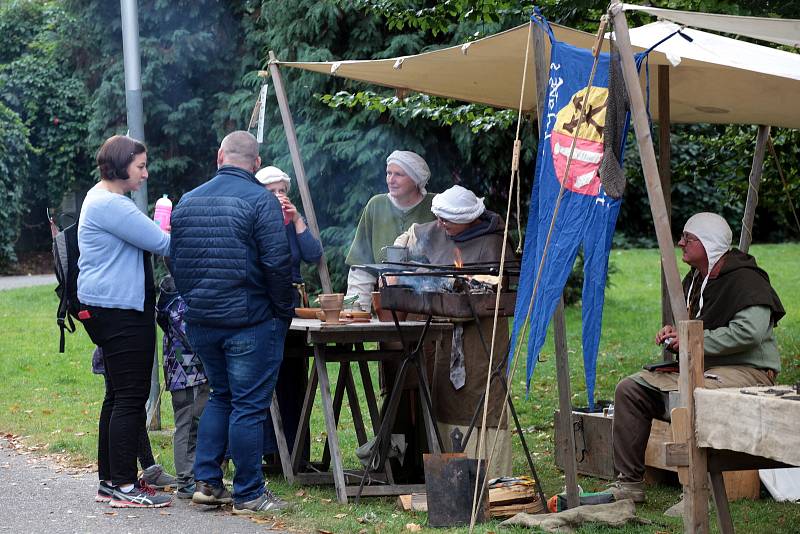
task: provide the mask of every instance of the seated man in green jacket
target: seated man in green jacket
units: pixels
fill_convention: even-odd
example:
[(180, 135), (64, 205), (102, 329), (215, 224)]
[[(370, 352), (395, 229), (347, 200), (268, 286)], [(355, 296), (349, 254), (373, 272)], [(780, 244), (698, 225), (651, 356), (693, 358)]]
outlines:
[[(682, 260), (692, 267), (682, 282), (690, 319), (702, 320), (704, 324), (705, 388), (714, 388), (774, 385), (781, 363), (773, 328), (785, 314), (779, 298), (770, 284), (768, 274), (758, 267), (752, 256), (731, 248), (732, 233), (727, 223), (721, 216), (711, 213), (698, 213), (687, 221), (678, 245), (683, 251)], [(614, 442), (614, 465), (619, 474), (615, 483), (610, 489), (617, 500), (628, 498), (644, 503), (645, 451), (653, 418), (662, 418), (666, 410), (666, 392), (678, 391), (678, 373), (642, 371), (621, 381), (616, 388), (613, 428)], [(655, 342), (677, 353), (681, 341), (674, 326), (666, 325), (656, 334)]]

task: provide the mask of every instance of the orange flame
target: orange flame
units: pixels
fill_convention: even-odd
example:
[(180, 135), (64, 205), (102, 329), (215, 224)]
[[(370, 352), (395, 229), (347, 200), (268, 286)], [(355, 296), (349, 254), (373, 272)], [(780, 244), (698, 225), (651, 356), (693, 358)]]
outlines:
[(461, 253), (459, 248), (454, 248), (454, 264), (456, 268), (462, 268), (463, 266), (463, 262)]

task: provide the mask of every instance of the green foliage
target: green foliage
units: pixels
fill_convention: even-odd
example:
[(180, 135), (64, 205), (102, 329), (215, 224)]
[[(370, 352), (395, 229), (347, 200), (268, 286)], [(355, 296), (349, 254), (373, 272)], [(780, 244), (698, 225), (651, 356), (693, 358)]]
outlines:
[(31, 148), (27, 140), (28, 136), (28, 131), (18, 115), (0, 102), (0, 268), (4, 268), (11, 262), (16, 260), (13, 246), (18, 234), (19, 220), (24, 208), (23, 195), (23, 184), (19, 177), (27, 175), (28, 167), (28, 154)]
[[(73, 64), (62, 45), (75, 28), (75, 22), (56, 4), (45, 2), (19, 1), (6, 6), (0, 13), (0, 25), (14, 23), (16, 34), (27, 39), (24, 44), (14, 39), (1, 45), (0, 56), (8, 62), (0, 62), (0, 101), (17, 113), (26, 126), (29, 146), (27, 157), (30, 162), (28, 172), (16, 175), (22, 191), (22, 196), (17, 207), (22, 215), (29, 214), (40, 239), (45, 242), (49, 236), (44, 216), (44, 207), (59, 205), (65, 192), (72, 190), (78, 184), (85, 184), (89, 178), (89, 158), (85, 142), (87, 133), (86, 94), (83, 83), (72, 71)], [(19, 230), (22, 219), (16, 218), (8, 232), (15, 235)], [(0, 212), (10, 209), (0, 198)], [(7, 241), (0, 239), (0, 246), (10, 246)]]

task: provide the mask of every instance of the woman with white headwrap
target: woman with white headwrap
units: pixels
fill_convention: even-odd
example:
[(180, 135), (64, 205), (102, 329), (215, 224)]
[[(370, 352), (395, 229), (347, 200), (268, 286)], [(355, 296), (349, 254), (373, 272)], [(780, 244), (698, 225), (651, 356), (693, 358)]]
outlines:
[[(429, 223), (415, 224), (395, 241), (395, 245), (408, 247), (412, 257), (433, 264), (452, 264), (457, 253), (464, 263), (500, 262), (503, 243), (504, 223), (496, 213), (486, 210), (484, 200), (462, 186), (456, 185), (433, 198), (431, 210), (438, 220)], [(487, 317), (479, 321), (455, 322), (451, 346), (436, 354), (433, 377), (431, 386), (435, 416), (447, 450), (451, 450), (450, 434), (457, 426), (464, 434), (485, 390), (486, 377), (489, 370), (489, 359), (481, 340), (481, 333), (490, 347), (492, 343), (493, 317)], [(499, 382), (495, 380), (491, 384), (487, 422), (488, 447), (492, 445), (496, 433), (500, 433), (489, 471), (490, 478), (512, 474), (511, 455), (511, 440), (506, 417), (500, 422), (500, 414), (505, 397)], [(508, 356), (503, 352), (508, 345), (508, 323), (501, 317), (495, 335), (493, 368)], [(477, 457), (477, 431), (474, 431), (464, 449), (472, 458)], [(515, 259), (508, 243), (506, 249), (506, 261)], [(434, 355), (430, 354), (427, 361), (434, 361)]]
[[(360, 218), (355, 236), (345, 261), (348, 266), (381, 262), (386, 260), (383, 248), (392, 244), (395, 238), (415, 223), (427, 222), (435, 219), (430, 211), (433, 194), (427, 193), (426, 186), (431, 174), (426, 161), (419, 155), (414, 152), (396, 150), (389, 155), (386, 161), (386, 180), (388, 192), (373, 196), (368, 202)], [(370, 310), (371, 294), (375, 286), (376, 278), (363, 270), (351, 269), (348, 276), (347, 296), (358, 295), (358, 303), (363, 310)]]
[[(278, 198), (284, 214), (284, 222), (291, 256), (292, 282), (297, 290), (294, 294), (294, 307), (308, 306), (305, 287), (301, 273), (301, 262), (316, 264), (323, 254), (322, 246), (307, 227), (306, 222), (288, 196), (291, 185), (291, 178), (279, 168), (272, 166), (261, 168), (255, 175), (256, 179)], [(303, 402), (303, 393), (308, 376), (306, 357), (285, 357), (281, 365), (275, 389), (288, 444), (289, 450), (293, 448)], [(278, 449), (271, 418), (265, 419), (263, 437), (264, 455), (276, 453)], [(299, 332), (288, 331), (284, 345), (284, 352), (297, 354), (306, 348), (305, 339)], [(307, 437), (302, 454), (307, 461), (309, 441)]]
[[(715, 213), (699, 213), (688, 219), (678, 244), (683, 252), (682, 260), (692, 267), (682, 283), (690, 318), (702, 320), (704, 329), (705, 387), (710, 389), (774, 384), (781, 362), (773, 330), (785, 313), (779, 298), (770, 284), (768, 274), (758, 267), (753, 257), (731, 247), (732, 232), (726, 221)], [(626, 436), (621, 440), (614, 439), (614, 465), (620, 475), (610, 491), (618, 499), (630, 498), (637, 502), (644, 502), (644, 457), (652, 419), (663, 417), (666, 412), (665, 392), (678, 391), (678, 372), (643, 371), (621, 381), (616, 387), (613, 432), (614, 436)], [(667, 324), (656, 335), (655, 342), (677, 353), (681, 341), (675, 328)]]

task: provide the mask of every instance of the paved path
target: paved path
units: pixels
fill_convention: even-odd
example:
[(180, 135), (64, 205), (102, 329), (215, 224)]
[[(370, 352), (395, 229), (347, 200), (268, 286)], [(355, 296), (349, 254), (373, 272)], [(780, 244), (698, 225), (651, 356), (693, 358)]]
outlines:
[(273, 529), (276, 524), (272, 518), (251, 519), (232, 515), (226, 510), (195, 505), (186, 500), (174, 499), (172, 506), (159, 509), (115, 509), (106, 504), (93, 502), (97, 484), (97, 474), (89, 470), (63, 467), (47, 456), (39, 456), (0, 435), (0, 533), (107, 533), (111, 532), (153, 534), (175, 532), (200, 532), (204, 534), (289, 533)]
[(32, 275), (10, 276), (0, 276), (0, 290), (11, 289), (34, 286), (45, 285), (52, 285), (54, 288), (57, 284), (55, 274), (47, 274), (45, 275)]

